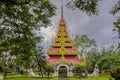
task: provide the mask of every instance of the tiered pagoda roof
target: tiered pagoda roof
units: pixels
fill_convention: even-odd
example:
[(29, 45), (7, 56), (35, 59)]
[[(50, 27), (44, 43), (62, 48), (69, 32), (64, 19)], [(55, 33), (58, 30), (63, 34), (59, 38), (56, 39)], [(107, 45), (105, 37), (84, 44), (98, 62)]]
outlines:
[(59, 24), (58, 30), (56, 34), (56, 37), (52, 43), (51, 47), (52, 46), (49, 50), (48, 48), (48, 52), (49, 57), (48, 61), (47, 59), (48, 63), (53, 64), (57, 64), (61, 62), (65, 62), (71, 64), (69, 63), (76, 64), (80, 64), (83, 62), (81, 60), (77, 58), (78, 50), (74, 49), (73, 47), (73, 43), (69, 36), (69, 35), (68, 31), (66, 27), (66, 23), (64, 19), (63, 10), (63, 5), (62, 7), (61, 14), (61, 18)]

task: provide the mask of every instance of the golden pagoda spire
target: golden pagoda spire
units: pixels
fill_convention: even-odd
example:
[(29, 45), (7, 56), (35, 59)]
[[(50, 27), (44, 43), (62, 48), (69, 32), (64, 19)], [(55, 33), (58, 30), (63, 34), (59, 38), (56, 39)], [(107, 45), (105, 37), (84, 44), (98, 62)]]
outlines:
[(61, 21), (64, 21), (64, 15), (63, 12), (64, 14), (63, 7), (63, 0), (61, 0)]
[(48, 49), (48, 54), (50, 58), (47, 60), (49, 64), (54, 63), (56, 66), (62, 62), (69, 64), (73, 63), (71, 64), (76, 64), (80, 65), (78, 64), (82, 65), (80, 64), (86, 65), (85, 62), (84, 60), (84, 62), (80, 60), (77, 58), (78, 51), (79, 50), (75, 49), (74, 50), (73, 43), (70, 37), (67, 29), (66, 24), (64, 17), (64, 12), (63, 8), (64, 10), (63, 4), (63, 0), (61, 0), (61, 12), (58, 30), (54, 41), (53, 40), (51, 48)]

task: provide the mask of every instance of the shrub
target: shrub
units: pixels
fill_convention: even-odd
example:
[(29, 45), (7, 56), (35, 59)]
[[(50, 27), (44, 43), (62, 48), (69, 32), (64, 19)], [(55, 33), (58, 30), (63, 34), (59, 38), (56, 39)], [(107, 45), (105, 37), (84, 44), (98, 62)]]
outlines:
[(108, 70), (109, 74), (110, 72), (111, 77), (112, 77), (116, 80), (120, 80), (120, 66), (117, 66), (113, 68)]
[(85, 77), (87, 77), (87, 73), (88, 73), (86, 69), (85, 68), (85, 67), (78, 65), (79, 66), (75, 66), (72, 71), (75, 77), (79, 77), (77, 76), (82, 77), (82, 73), (85, 73)]

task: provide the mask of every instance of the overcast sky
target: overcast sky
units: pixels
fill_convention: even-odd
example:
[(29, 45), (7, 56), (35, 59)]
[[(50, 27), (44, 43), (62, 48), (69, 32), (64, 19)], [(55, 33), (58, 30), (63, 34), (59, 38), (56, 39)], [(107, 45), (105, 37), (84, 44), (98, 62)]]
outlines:
[[(70, 34), (77, 35), (81, 35), (85, 34), (88, 35), (89, 38), (94, 39), (95, 39), (99, 47), (103, 47), (113, 44), (115, 41), (117, 44), (117, 39), (111, 39), (116, 36), (117, 36), (117, 33), (112, 31), (112, 30), (114, 27), (113, 22), (117, 19), (118, 15), (116, 16), (112, 16), (114, 15), (109, 14), (109, 12), (114, 5), (118, 0), (102, 0), (99, 4), (99, 15), (97, 16), (92, 16), (90, 17), (84, 13), (80, 12), (82, 11), (76, 10), (72, 11), (72, 10), (65, 7), (66, 0), (62, 0), (64, 1), (64, 17), (67, 24), (68, 29)], [(50, 42), (53, 37), (54, 37), (57, 30), (58, 24), (60, 19), (61, 7), (61, 0), (50, 0), (53, 4), (57, 6), (56, 14), (52, 19), (52, 23), (53, 25), (47, 28), (43, 28), (42, 27), (41, 32), (45, 39), (45, 41), (49, 41)]]

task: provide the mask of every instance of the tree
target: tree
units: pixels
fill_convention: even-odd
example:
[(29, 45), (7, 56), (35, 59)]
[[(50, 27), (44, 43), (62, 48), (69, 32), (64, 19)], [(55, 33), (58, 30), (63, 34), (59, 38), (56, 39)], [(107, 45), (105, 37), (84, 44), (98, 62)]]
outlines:
[(119, 55), (115, 54), (108, 54), (110, 55), (105, 55), (100, 58), (100, 61), (99, 59), (97, 63), (99, 66), (101, 71), (102, 70), (106, 71), (106, 70), (111, 68), (112, 68), (112, 67), (120, 65), (120, 59)]
[(85, 54), (87, 54), (86, 57), (86, 69), (87, 69), (89, 73), (93, 72), (94, 67), (96, 63), (99, 59), (100, 58), (100, 54), (96, 48), (94, 48), (90, 50)]
[(75, 46), (79, 51), (80, 49), (79, 54), (79, 56), (81, 56), (83, 57), (81, 58), (86, 60), (86, 68), (90, 74), (93, 70), (94, 66), (96, 63), (99, 56), (99, 53), (97, 49), (96, 48), (97, 44), (96, 46), (96, 43), (94, 39), (87, 38), (89, 37), (87, 35), (83, 35), (79, 36), (81, 35), (76, 35), (74, 41)]
[(36, 62), (39, 68), (40, 73), (43, 79), (44, 72), (44, 68), (45, 68), (47, 63), (46, 62), (45, 56), (42, 54), (44, 54), (43, 49), (42, 47), (38, 47), (38, 48), (37, 52), (35, 56)]
[(7, 73), (11, 73), (14, 68), (15, 65), (14, 60), (14, 56), (9, 55), (9, 53), (3, 53), (5, 54), (0, 54), (0, 66), (4, 75), (4, 79), (5, 77), (6, 79)]
[(49, 78), (52, 72), (53, 74), (54, 72), (54, 68), (51, 66), (46, 66), (45, 69), (45, 73), (47, 74), (48, 80), (49, 80)]
[(54, 15), (54, 12), (55, 8), (50, 1), (46, 0), (38, 1), (40, 0), (26, 0), (22, 1), (10, 0), (1, 0), (0, 3), (0, 14), (1, 12), (0, 19), (0, 37), (0, 51), (5, 52), (3, 51), (8, 52), (9, 50), (9, 53), (14, 54), (16, 56), (18, 55), (22, 57), (23, 60), (25, 55), (25, 59), (29, 57), (27, 56), (32, 56), (35, 46), (35, 39), (32, 31), (36, 28), (42, 26), (44, 26), (50, 23), (50, 22), (49, 18)]
[(80, 79), (81, 77), (83, 72), (85, 71), (85, 67), (78, 65), (79, 66), (75, 66), (72, 70), (73, 73), (75, 77), (79, 76)]
[[(81, 11), (86, 13), (87, 14), (91, 16), (92, 15), (97, 15), (98, 13), (98, 3), (103, 0), (71, 0), (73, 1), (68, 1), (68, 3), (66, 5), (67, 7), (73, 9), (73, 10), (76, 9), (82, 10)], [(120, 11), (120, 0), (117, 2), (116, 3), (112, 9), (111, 9), (110, 13), (112, 13), (114, 15)]]
[(119, 57), (120, 59), (119, 54), (119, 50), (118, 52), (117, 47), (112, 45), (113, 46), (110, 46), (106, 48), (102, 48), (99, 53), (100, 53), (96, 62), (98, 64), (100, 71), (106, 71), (106, 70), (118, 65), (120, 65), (120, 61)]
[[(114, 23), (113, 22), (115, 29), (113, 29), (113, 31), (117, 31), (119, 36), (118, 37), (120, 40), (120, 15)], [(120, 13), (120, 0), (118, 1), (119, 2), (115, 4), (115, 5), (110, 12), (110, 13), (114, 15), (118, 13), (119, 11)], [(118, 47), (120, 50), (120, 44), (119, 42)]]
[(97, 15), (98, 13), (98, 7), (97, 9), (98, 5), (98, 2), (101, 0), (71, 0), (73, 1), (69, 1), (67, 4), (67, 7), (70, 8), (74, 9), (73, 10), (77, 8), (78, 9), (82, 11), (83, 12), (84, 12), (90, 16), (93, 15)]
[(87, 51), (88, 50), (95, 47), (96, 45), (96, 43), (94, 39), (87, 38), (89, 37), (87, 35), (83, 35), (79, 36), (81, 35), (76, 35), (74, 39), (74, 43), (75, 47), (76, 48), (80, 50), (79, 56), (79, 58), (81, 54), (82, 58), (83, 58), (87, 55), (85, 54)]
[(116, 80), (120, 80), (120, 66), (117, 66), (113, 68), (108, 70), (108, 71), (112, 77)]
[(120, 11), (120, 7), (119, 3), (120, 5), (120, 0), (114, 5), (114, 6), (111, 10), (110, 12), (114, 15), (118, 12)]
[(31, 60), (35, 54), (36, 46), (36, 39), (33, 33), (34, 31), (38, 29), (42, 26), (46, 27), (49, 23), (50, 25), (50, 19), (55, 13), (55, 9), (56, 9), (54, 5), (48, 0), (0, 0), (0, 54), (7, 53), (9, 53), (9, 55), (14, 56), (16, 57), (15, 61), (19, 63), (17, 64), (27, 65), (28, 62), (31, 62)]

